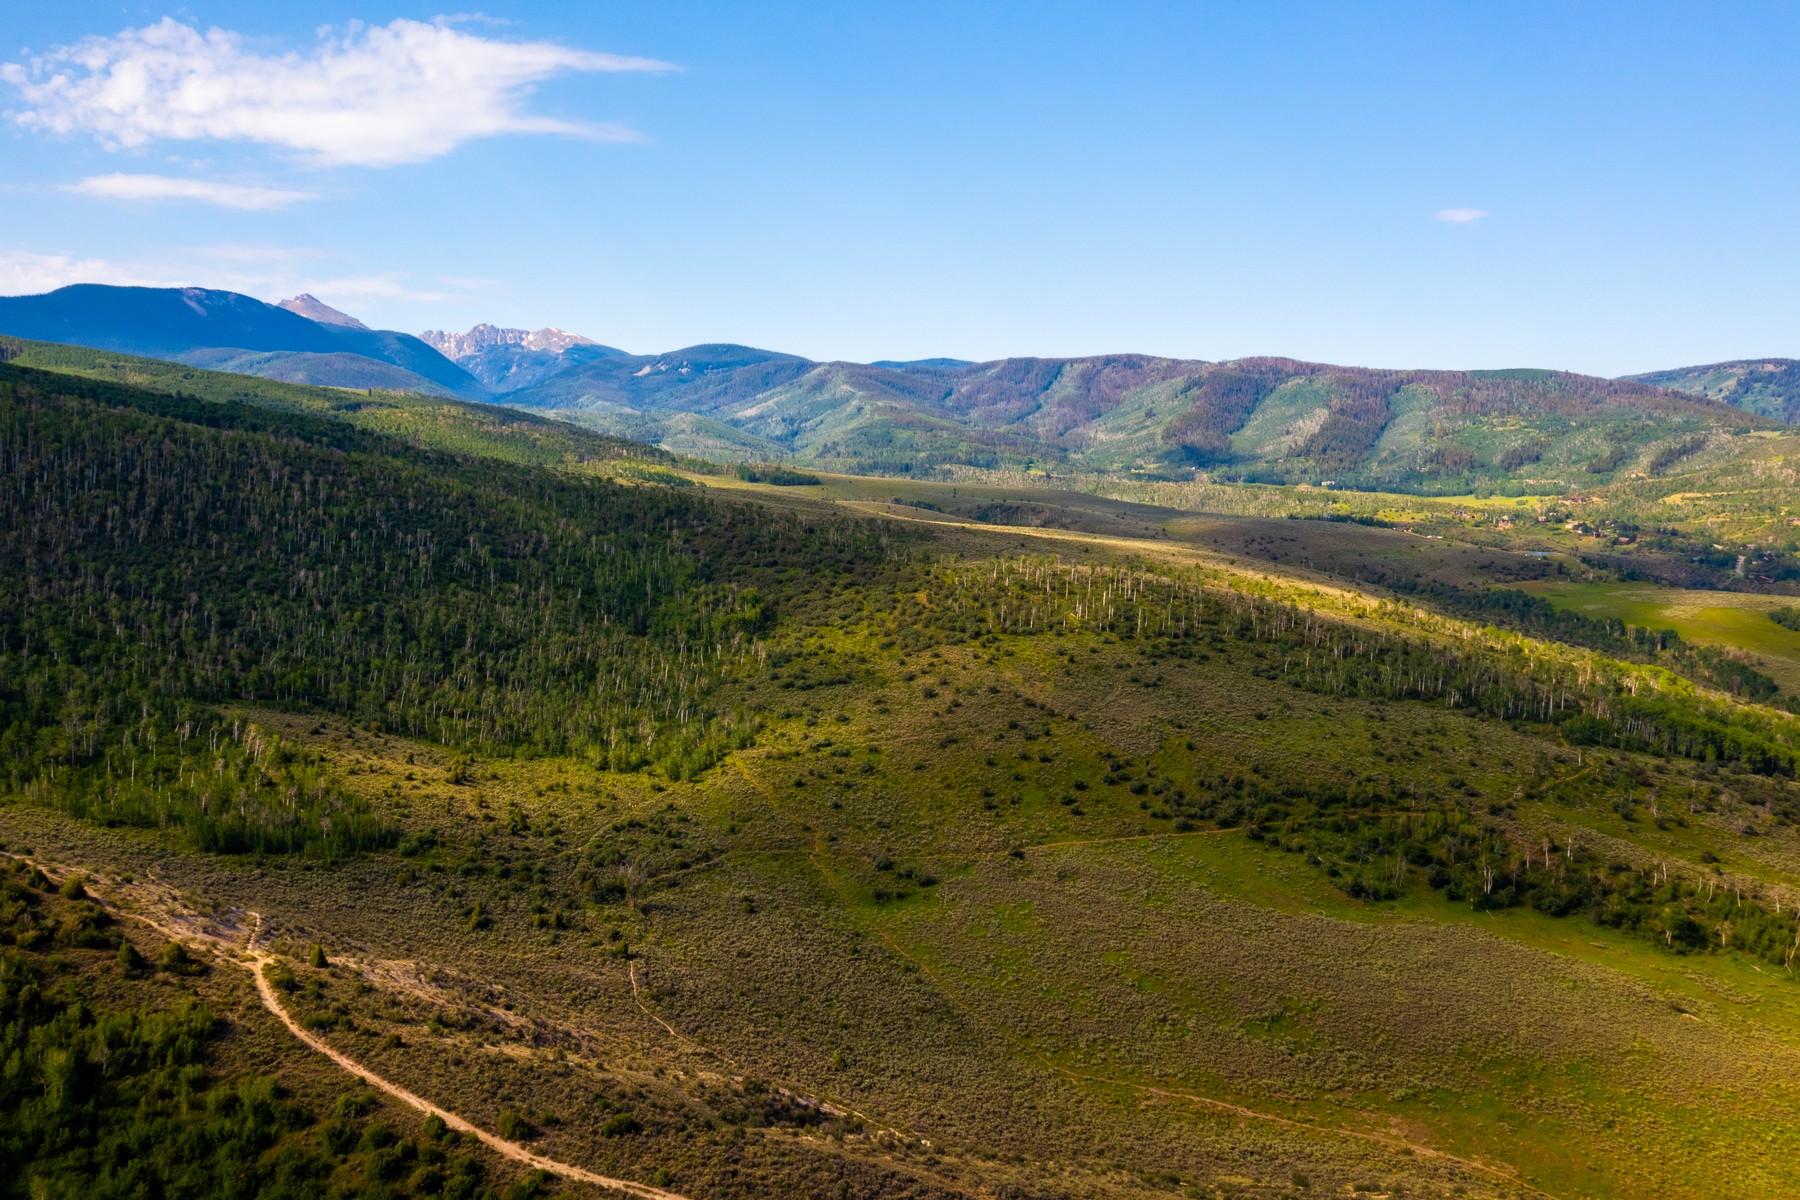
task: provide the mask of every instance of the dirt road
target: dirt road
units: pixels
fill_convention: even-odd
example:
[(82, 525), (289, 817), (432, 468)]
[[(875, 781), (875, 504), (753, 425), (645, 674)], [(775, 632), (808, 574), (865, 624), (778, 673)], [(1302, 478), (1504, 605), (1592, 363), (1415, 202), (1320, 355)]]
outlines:
[[(218, 951), (221, 959), (251, 971), (261, 1003), (295, 1039), (377, 1090), (421, 1112), (439, 1117), (447, 1127), (469, 1136), (511, 1161), (567, 1179), (617, 1191), (638, 1200), (691, 1200), (679, 1193), (643, 1183), (610, 1177), (539, 1155), (523, 1146), (476, 1127), (472, 1123), (381, 1076), (336, 1049), (302, 1027), (285, 1009), (265, 971), (278, 960), (260, 950), (261, 914), (252, 913), (247, 945), (240, 950), (203, 922), (165, 911), (155, 915), (108, 903), (114, 914), (133, 919), (176, 941), (201, 941)], [(55, 869), (22, 855), (5, 855), (31, 864), (53, 881), (59, 881), (73, 872)], [(136, 892), (148, 893), (151, 889), (138, 884)]]
[(449, 1128), (473, 1137), (505, 1158), (561, 1177), (623, 1192), (640, 1200), (690, 1200), (678, 1193), (641, 1183), (609, 1177), (538, 1155), (521, 1145), (479, 1128), (462, 1118), (388, 1080), (339, 1051), (301, 1027), (285, 1009), (267, 975), (267, 968), (277, 960), (257, 950), (261, 927), (261, 916), (253, 913), (253, 927), (248, 948), (251, 958), (250, 965), (261, 1002), (296, 1039), (378, 1090), (422, 1112), (439, 1117)]

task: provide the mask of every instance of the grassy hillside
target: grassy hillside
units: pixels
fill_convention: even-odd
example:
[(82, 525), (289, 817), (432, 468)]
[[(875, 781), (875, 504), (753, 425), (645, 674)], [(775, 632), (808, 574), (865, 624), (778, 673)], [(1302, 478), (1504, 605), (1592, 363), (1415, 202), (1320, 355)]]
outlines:
[[(92, 898), (78, 875), (55, 882), (10, 854), (0, 860), (0, 1005), (8, 1015), (0, 1039), (10, 1067), (0, 1084), (0, 1190), (8, 1195), (119, 1198), (149, 1195), (220, 1196), (457, 1196), (493, 1200), (539, 1193), (522, 1172), (484, 1154), (473, 1140), (389, 1105), (298, 1055), (273, 1021), (255, 1017), (249, 978), (135, 921), (121, 920)], [(304, 984), (318, 988), (325, 972), (312, 972)]]
[[(251, 1104), (232, 1155), (362, 1195), (370, 1173), (399, 1195), (519, 1186), (591, 1194), (570, 1178), (531, 1181), (407, 1112), (322, 1114), (306, 1090), (338, 1070), (246, 995), (259, 972), (298, 1027), (350, 1061), (548, 1161), (690, 1197), (1763, 1196), (1794, 1190), (1800, 946), (1800, 720), (1673, 672), (1672, 645), (1532, 636), (1530, 623), (1430, 595), (1349, 583), (1357, 561), (1403, 562), (1419, 536), (1349, 523), (1247, 519), (1231, 552), (1214, 547), (1231, 521), (1164, 528), (1149, 505), (1075, 497), (1034, 525), (1028, 497), (966, 497), (894, 480), (636, 489), (535, 466), (439, 452), (318, 412), (216, 402), (0, 367), (0, 541), (12, 569), (0, 578), (0, 837), (56, 875), (83, 874), (92, 911), (30, 879), (15, 908), (52, 933), (33, 1005), (78, 971), (108, 1022), (175, 1022), (189, 977), (224, 1022), (155, 1062), (196, 1099), (145, 1105), (175, 1084), (122, 1071), (69, 1143), (19, 1142), (7, 1169), (67, 1180), (109, 1148), (106, 1113), (136, 1113), (161, 1143), (222, 1145), (215, 1123)], [(102, 1062), (78, 1017), (48, 1007), (6, 1096), (6, 1135), (47, 1128), (69, 1064)], [(156, 921), (212, 970), (134, 975), (104, 916)], [(1463, 543), (1419, 550), (1413, 580), (1530, 559)]]

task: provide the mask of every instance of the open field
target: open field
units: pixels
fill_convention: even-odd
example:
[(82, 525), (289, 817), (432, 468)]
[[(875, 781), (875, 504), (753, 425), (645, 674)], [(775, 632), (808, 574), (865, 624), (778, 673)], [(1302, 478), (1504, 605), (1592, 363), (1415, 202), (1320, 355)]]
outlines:
[(1594, 617), (1616, 618), (1638, 626), (1674, 629), (1690, 641), (1728, 647), (1749, 653), (1786, 688), (1800, 690), (1800, 634), (1777, 624), (1767, 616), (1773, 610), (1793, 605), (1792, 596), (1686, 590), (1639, 583), (1593, 583), (1565, 580), (1525, 582), (1519, 586), (1560, 606)]

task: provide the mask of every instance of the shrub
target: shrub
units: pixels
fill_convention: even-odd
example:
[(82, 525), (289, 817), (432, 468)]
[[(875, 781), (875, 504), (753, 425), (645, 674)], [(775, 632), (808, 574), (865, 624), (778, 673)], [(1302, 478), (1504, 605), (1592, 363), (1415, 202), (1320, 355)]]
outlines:
[(630, 1112), (624, 1112), (613, 1115), (601, 1125), (599, 1131), (603, 1136), (610, 1137), (622, 1136), (639, 1132), (642, 1128), (641, 1124)]
[(506, 1107), (499, 1113), (496, 1129), (500, 1136), (508, 1140), (517, 1141), (530, 1139), (535, 1133), (534, 1128), (521, 1111), (512, 1107)]

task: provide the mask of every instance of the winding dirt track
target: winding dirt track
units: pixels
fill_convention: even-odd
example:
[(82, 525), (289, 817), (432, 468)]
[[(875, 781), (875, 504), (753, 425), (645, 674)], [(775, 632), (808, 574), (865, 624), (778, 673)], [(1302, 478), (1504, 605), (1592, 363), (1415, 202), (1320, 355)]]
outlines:
[[(111, 911), (144, 924), (176, 942), (197, 940), (213, 944), (223, 959), (251, 972), (262, 1005), (301, 1043), (332, 1061), (335, 1065), (389, 1096), (424, 1113), (439, 1117), (448, 1127), (476, 1139), (503, 1158), (570, 1180), (620, 1192), (637, 1200), (691, 1200), (679, 1193), (643, 1183), (610, 1177), (539, 1155), (521, 1145), (479, 1128), (459, 1116), (415, 1094), (348, 1057), (305, 1029), (286, 1011), (265, 972), (278, 959), (257, 949), (262, 923), (260, 914), (251, 912), (252, 925), (244, 951), (250, 956), (247, 962), (234, 945), (179, 920), (169, 922), (118, 904), (105, 904)], [(56, 882), (72, 872), (53, 869), (27, 856), (5, 853), (4, 857), (26, 862)]]
[(251, 970), (261, 1002), (295, 1038), (376, 1089), (424, 1113), (438, 1117), (450, 1128), (473, 1137), (506, 1159), (571, 1180), (620, 1191), (639, 1200), (690, 1200), (681, 1194), (642, 1183), (609, 1177), (538, 1155), (523, 1146), (486, 1131), (375, 1073), (302, 1028), (287, 1012), (267, 977), (266, 968), (277, 960), (255, 948), (261, 929), (261, 915), (252, 913), (254, 924), (248, 948), (252, 961), (245, 965)]
[(672, 1037), (684, 1045), (696, 1050), (712, 1053), (697, 1042), (676, 1030), (672, 1025), (647, 1005), (641, 997), (637, 973), (637, 964), (632, 961), (627, 969), (634, 1003), (643, 1013), (660, 1026)]

